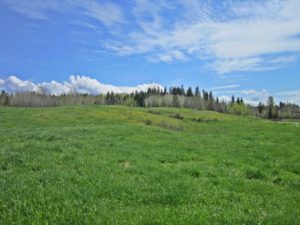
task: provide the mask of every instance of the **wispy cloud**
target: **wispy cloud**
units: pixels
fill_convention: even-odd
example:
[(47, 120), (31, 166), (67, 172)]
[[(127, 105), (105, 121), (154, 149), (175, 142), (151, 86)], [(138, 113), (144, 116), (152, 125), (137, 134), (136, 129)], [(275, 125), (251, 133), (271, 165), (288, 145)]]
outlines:
[[(240, 1), (225, 0), (217, 3), (213, 0), (175, 0), (171, 2), (166, 0), (136, 0), (126, 5), (120, 1), (72, 0), (53, 0), (49, 1), (37, 0), (4, 0), (12, 10), (31, 19), (44, 20), (54, 19), (52, 12), (63, 13), (68, 15), (76, 21), (81, 20), (78, 24), (101, 31), (100, 23), (105, 26), (109, 35), (101, 37), (102, 49), (121, 56), (141, 55), (153, 63), (162, 62), (167, 63), (181, 61), (196, 60), (209, 64), (209, 68), (216, 73), (223, 74), (239, 71), (258, 71), (273, 70), (299, 60), (300, 50), (300, 0), (276, 0), (262, 1), (258, 0)], [(95, 31), (95, 38), (99, 37)]]
[[(116, 23), (122, 23), (124, 19), (123, 13), (121, 7), (109, 1), (103, 2), (92, 0), (61, 0), (63, 1), (55, 0), (48, 1), (40, 0), (3, 0), (9, 6), (11, 10), (24, 16), (31, 19), (40, 20), (49, 20), (53, 19), (53, 15), (50, 13), (54, 12), (66, 14), (76, 18), (76, 15), (80, 15), (100, 22), (104, 25), (109, 27)], [(84, 25), (94, 26), (84, 21), (76, 23)]]
[(186, 61), (187, 59), (186, 55), (180, 51), (176, 50), (174, 50), (174, 51), (162, 54), (158, 54), (157, 56), (153, 57), (149, 57), (148, 59), (153, 62), (171, 62), (177, 60)]
[[(298, 60), (298, 55), (300, 51), (300, 39), (296, 36), (300, 34), (300, 2), (296, 0), (276, 1), (225, 1), (217, 7), (207, 1), (181, 1), (177, 0), (170, 8), (164, 5), (159, 8), (155, 1), (151, 3), (148, 1), (138, 1), (156, 8), (151, 15), (146, 19), (139, 17), (136, 30), (123, 35), (127, 37), (120, 40), (111, 40), (104, 46), (121, 55), (143, 54), (152, 61), (157, 61), (168, 62), (176, 60), (185, 60), (188, 58), (197, 58), (201, 60), (209, 59), (215, 61), (211, 64), (210, 68), (219, 74), (223, 74), (235, 71), (247, 71), (270, 70), (275, 69), (288, 63)], [(174, 13), (179, 16), (173, 20), (163, 15), (170, 13)], [(182, 57), (174, 57), (174, 52), (179, 52)], [(176, 14), (179, 7), (182, 11), (181, 14)], [(285, 53), (285, 59), (279, 55)], [(193, 11), (193, 17), (189, 16)], [(161, 4), (167, 1), (160, 1)]]
[(55, 1), (51, 2), (51, 1), (31, 0), (33, 1), (19, 0), (4, 0), (4, 2), (8, 5), (10, 9), (19, 14), (31, 19), (40, 20), (48, 20), (49, 18), (49, 14), (48, 16), (47, 10), (59, 10), (58, 5)]
[(120, 7), (117, 5), (111, 2), (105, 2), (101, 3), (94, 1), (90, 1), (85, 0), (79, 2), (81, 3), (77, 6), (82, 6), (84, 9), (83, 13), (87, 16), (99, 21), (105, 25), (107, 26), (111, 26), (116, 23), (120, 23), (124, 22), (123, 13)]
[(215, 91), (213, 90), (223, 90), (236, 88), (240, 87), (240, 85), (234, 84), (232, 85), (219, 86), (217, 87), (213, 87), (209, 90)]

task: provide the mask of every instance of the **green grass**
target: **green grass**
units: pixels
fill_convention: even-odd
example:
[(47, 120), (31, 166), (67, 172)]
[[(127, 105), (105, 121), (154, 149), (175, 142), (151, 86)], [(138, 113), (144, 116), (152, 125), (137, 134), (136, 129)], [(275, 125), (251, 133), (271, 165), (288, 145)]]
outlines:
[(289, 224), (293, 225), (300, 224), (300, 127), (298, 123), (277, 123), (249, 117), (244, 117), (201, 111), (182, 109), (158, 108), (154, 109), (100, 106), (38, 108), (0, 108), (0, 225), (25, 224), (73, 224), (206, 224), (267, 224)]

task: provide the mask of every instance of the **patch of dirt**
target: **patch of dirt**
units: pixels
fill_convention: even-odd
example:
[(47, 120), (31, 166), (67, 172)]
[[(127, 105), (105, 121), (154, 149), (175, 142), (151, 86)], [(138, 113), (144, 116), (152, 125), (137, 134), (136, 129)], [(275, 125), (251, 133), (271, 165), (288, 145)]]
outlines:
[(131, 166), (131, 163), (130, 162), (125, 160), (122, 160), (118, 162), (119, 165), (124, 168), (127, 169)]

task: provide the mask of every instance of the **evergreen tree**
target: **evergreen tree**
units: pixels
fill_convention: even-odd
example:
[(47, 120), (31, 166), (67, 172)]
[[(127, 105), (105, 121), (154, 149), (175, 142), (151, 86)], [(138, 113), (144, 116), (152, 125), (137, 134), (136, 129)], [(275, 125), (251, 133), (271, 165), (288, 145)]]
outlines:
[(200, 97), (200, 91), (198, 85), (195, 89), (195, 95), (196, 97)]
[(208, 95), (208, 99), (209, 103), (208, 104), (208, 109), (210, 110), (214, 110), (214, 98), (212, 92), (210, 91)]
[(187, 95), (186, 93), (187, 97), (191, 97), (194, 96), (193, 92), (191, 87), (189, 87), (187, 91)]
[(259, 114), (262, 115), (264, 109), (264, 105), (260, 102), (259, 101), (258, 108), (257, 106)]
[(234, 104), (235, 102), (235, 97), (233, 95), (231, 99), (231, 104)]
[(274, 105), (275, 105), (274, 100), (275, 99), (271, 96), (269, 96), (267, 104), (268, 106), (268, 119), (275, 119), (276, 117), (276, 109)]
[(166, 95), (167, 94), (167, 90), (166, 85), (164, 88), (163, 95)]
[(0, 100), (0, 105), (3, 105), (8, 106), (9, 104), (9, 97), (4, 90), (1, 91)]
[(106, 104), (110, 104), (110, 94), (111, 93), (107, 92), (105, 99)]
[(204, 101), (208, 101), (209, 100), (209, 96), (207, 92), (204, 90), (202, 91), (203, 95), (202, 93)]
[(209, 101), (212, 102), (214, 101), (213, 95), (211, 90), (209, 93)]
[(145, 93), (141, 91), (142, 92), (137, 92), (137, 90), (134, 96), (134, 99), (137, 105), (137, 106), (142, 107), (146, 106), (145, 105), (145, 101), (146, 95)]
[(283, 109), (285, 105), (284, 103), (280, 101), (279, 106), (280, 109)]
[(185, 90), (183, 85), (181, 85), (179, 93), (179, 95), (186, 95)]

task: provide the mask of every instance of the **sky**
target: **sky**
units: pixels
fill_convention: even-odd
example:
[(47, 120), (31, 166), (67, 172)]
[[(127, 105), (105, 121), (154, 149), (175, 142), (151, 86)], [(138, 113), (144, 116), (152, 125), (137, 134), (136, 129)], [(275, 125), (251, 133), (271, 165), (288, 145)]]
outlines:
[(144, 90), (153, 86), (171, 86), (180, 85), (197, 87), (201, 89), (212, 90), (214, 94), (225, 100), (230, 99), (231, 95), (240, 96), (250, 104), (256, 104), (260, 101), (264, 102), (270, 95), (274, 96), (276, 101), (285, 101), (300, 104), (300, 0), (294, 0), (144, 0), (0, 0), (0, 88), (10, 92), (43, 90), (53, 94), (60, 94), (71, 91), (85, 92), (93, 94), (105, 93), (109, 91), (120, 92), (130, 92), (136, 90)]

